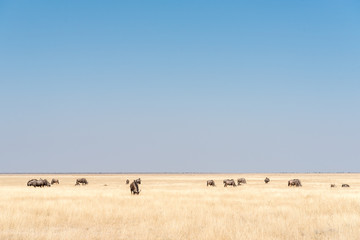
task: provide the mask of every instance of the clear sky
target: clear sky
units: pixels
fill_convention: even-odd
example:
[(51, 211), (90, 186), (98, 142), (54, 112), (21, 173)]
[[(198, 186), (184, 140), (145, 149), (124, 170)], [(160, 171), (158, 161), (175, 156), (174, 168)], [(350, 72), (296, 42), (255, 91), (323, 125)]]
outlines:
[(310, 172), (360, 172), (360, 1), (207, 1), (0, 1), (0, 172)]

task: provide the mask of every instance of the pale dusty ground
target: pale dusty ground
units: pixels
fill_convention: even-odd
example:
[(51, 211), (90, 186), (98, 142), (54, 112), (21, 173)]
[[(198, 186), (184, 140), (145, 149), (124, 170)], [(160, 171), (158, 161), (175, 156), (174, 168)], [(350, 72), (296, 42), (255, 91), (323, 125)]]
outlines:
[[(337, 239), (345, 240), (360, 239), (360, 174), (246, 174), (148, 175), (0, 175), (0, 240), (25, 239), (47, 240), (94, 239), (193, 239), (200, 240), (205, 239), (281, 239), (285, 240), (304, 239)], [(28, 179), (41, 177), (50, 180), (54, 177), (59, 178), (61, 184), (48, 188), (35, 188), (25, 186)], [(142, 177), (141, 194), (137, 196), (130, 195), (129, 185), (125, 185), (125, 180)], [(223, 188), (221, 181), (225, 178), (238, 178), (245, 177), (249, 183), (243, 186)], [(302, 188), (287, 187), (287, 179), (300, 178), (303, 184)], [(87, 177), (89, 186), (73, 186), (77, 177)], [(206, 187), (207, 179), (214, 179), (218, 187)], [(272, 181), (266, 186), (263, 181), (267, 175)], [(348, 183), (351, 187), (347, 189), (340, 187), (341, 183)], [(334, 189), (330, 188), (330, 182), (339, 186)]]

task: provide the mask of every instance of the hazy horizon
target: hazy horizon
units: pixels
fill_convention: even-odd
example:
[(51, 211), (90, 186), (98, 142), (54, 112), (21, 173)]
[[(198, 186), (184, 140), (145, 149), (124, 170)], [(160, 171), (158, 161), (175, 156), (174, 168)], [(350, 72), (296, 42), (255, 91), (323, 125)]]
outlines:
[(189, 175), (204, 175), (208, 174), (212, 175), (221, 174), (273, 174), (359, 174), (360, 172), (350, 172), (352, 171), (346, 172), (230, 172), (232, 171), (226, 172), (150, 172), (146, 171), (148, 172), (0, 172), (0, 174), (7, 175), (23, 175), (34, 174), (45, 175), (49, 174), (62, 175), (69, 175), (73, 174), (86, 175), (128, 175), (143, 174), (148, 175), (146, 174), (152, 175), (150, 174), (161, 175), (165, 175), (169, 174), (170, 175), (182, 174)]
[(0, 173), (39, 172), (214, 172), (218, 173), (251, 172), (360, 172), (360, 111), (360, 1), (278, 1), (234, 2), (183, 1), (179, 2), (154, 1), (148, 2), (30, 1), (0, 1)]

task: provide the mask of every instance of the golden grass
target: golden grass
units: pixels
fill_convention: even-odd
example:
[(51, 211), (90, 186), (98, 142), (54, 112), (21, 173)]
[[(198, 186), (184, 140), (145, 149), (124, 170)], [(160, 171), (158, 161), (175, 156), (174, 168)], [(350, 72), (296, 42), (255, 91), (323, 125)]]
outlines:
[[(360, 174), (214, 174), (174, 175), (147, 174), (143, 175), (0, 175), (0, 240), (32, 239), (43, 240), (84, 239), (88, 240), (99, 239), (194, 239), (198, 240), (207, 239), (249, 239), (253, 240), (258, 239), (335, 239), (339, 240), (360, 239)], [(41, 177), (50, 180), (54, 177), (60, 179), (60, 184), (47, 188), (35, 188), (25, 186), (28, 179)], [(141, 192), (138, 196), (130, 195), (129, 185), (124, 184), (127, 177), (131, 180), (138, 177), (142, 178)], [(222, 182), (224, 178), (238, 178), (245, 177), (249, 184), (237, 187), (223, 187)], [(286, 181), (292, 178), (302, 179), (303, 188), (288, 187)], [(89, 186), (74, 186), (77, 177), (87, 177)], [(214, 179), (218, 187), (206, 187), (207, 179)], [(263, 180), (267, 175), (272, 181), (268, 184), (264, 184)], [(347, 189), (341, 187), (341, 183), (348, 183), (351, 187)], [(330, 188), (330, 183), (336, 183), (338, 188)]]

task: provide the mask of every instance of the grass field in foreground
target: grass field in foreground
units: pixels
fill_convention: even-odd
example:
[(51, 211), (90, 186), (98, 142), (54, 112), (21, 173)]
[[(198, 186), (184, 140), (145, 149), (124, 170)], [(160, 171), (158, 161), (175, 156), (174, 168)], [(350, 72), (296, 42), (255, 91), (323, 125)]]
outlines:
[[(225, 240), (234, 239), (293, 239), (341, 239), (345, 240), (360, 239), (360, 174), (195, 174), (81, 175), (38, 175), (0, 175), (0, 240), (36, 239), (43, 240), (84, 239), (88, 240), (97, 239), (162, 239), (192, 239), (196, 240), (209, 239)], [(26, 187), (27, 180), (41, 177), (50, 180), (54, 177), (60, 179), (60, 184), (47, 188)], [(129, 185), (125, 184), (126, 179), (132, 180), (139, 177), (142, 179), (140, 195), (130, 195)], [(245, 177), (248, 183), (241, 186), (223, 188), (222, 179)], [(287, 187), (287, 180), (298, 177), (303, 183), (303, 188)], [(84, 176), (90, 183), (86, 186), (74, 186), (75, 179)], [(206, 187), (207, 179), (214, 179), (217, 187)], [(272, 180), (266, 185), (263, 180), (267, 176)], [(342, 183), (350, 184), (350, 188), (341, 188)], [(338, 188), (330, 188), (330, 183), (335, 183)]]

